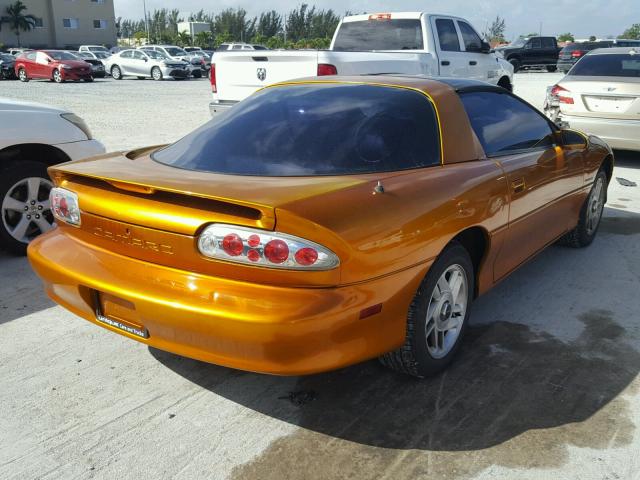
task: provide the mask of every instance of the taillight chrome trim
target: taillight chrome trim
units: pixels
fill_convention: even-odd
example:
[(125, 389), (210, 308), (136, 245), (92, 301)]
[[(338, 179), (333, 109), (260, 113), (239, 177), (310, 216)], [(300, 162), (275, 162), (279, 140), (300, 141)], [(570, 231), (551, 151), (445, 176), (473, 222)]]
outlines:
[[(322, 271), (331, 270), (339, 266), (340, 261), (337, 255), (327, 248), (315, 242), (292, 235), (284, 233), (225, 224), (215, 223), (206, 227), (199, 236), (197, 242), (198, 251), (205, 257), (217, 260), (258, 267), (300, 271)], [(287, 259), (281, 263), (273, 263), (266, 259), (264, 250), (267, 244), (275, 240), (284, 241), (287, 245), (289, 253)], [(224, 251), (222, 243), (225, 236), (234, 234), (241, 237), (243, 244), (242, 252), (237, 255), (231, 255)], [(314, 248), (319, 255), (314, 265), (301, 265), (296, 262), (296, 253), (304, 248)], [(249, 251), (259, 252), (259, 258), (253, 261), (248, 258)], [(249, 245), (248, 239), (253, 235), (259, 236), (260, 242), (255, 246), (255, 237), (252, 242), (254, 246)], [(255, 254), (251, 255), (255, 258)]]

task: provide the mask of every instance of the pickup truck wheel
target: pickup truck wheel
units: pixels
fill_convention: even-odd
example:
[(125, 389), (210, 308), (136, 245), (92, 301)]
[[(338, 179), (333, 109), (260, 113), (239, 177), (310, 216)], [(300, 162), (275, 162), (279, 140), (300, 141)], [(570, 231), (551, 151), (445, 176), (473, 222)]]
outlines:
[(397, 350), (387, 353), (379, 358), (382, 364), (399, 372), (421, 378), (437, 374), (447, 367), (457, 352), (467, 324), (474, 290), (474, 271), (471, 259), (466, 249), (456, 241), (446, 248), (434, 263), (419, 288), (410, 306), (407, 318), (405, 344)]
[(574, 248), (582, 248), (591, 244), (597, 233), (600, 223), (606, 199), (607, 181), (606, 173), (601, 169), (596, 176), (590, 193), (582, 207), (578, 223), (576, 227), (561, 238), (558, 243)]
[(553, 66), (549, 65), (551, 66), (546, 66), (546, 68), (547, 72), (551, 73), (556, 72), (557, 68), (557, 66)]
[(24, 255), (29, 241), (53, 227), (54, 219), (50, 208), (49, 195), (52, 185), (47, 173), (47, 166), (41, 163), (30, 161), (24, 161), (19, 163), (13, 164), (4, 169), (0, 170), (0, 245), (15, 254)]
[(121, 80), (122, 78), (122, 73), (120, 68), (116, 65), (114, 65), (111, 69), (111, 75), (113, 79), (117, 80)]
[(510, 59), (509, 62), (513, 66), (514, 72), (515, 73), (519, 71), (521, 67), (521, 63), (519, 59)]
[(23, 82), (28, 82), (29, 80), (28, 75), (25, 69), (21, 67), (18, 72), (18, 78)]

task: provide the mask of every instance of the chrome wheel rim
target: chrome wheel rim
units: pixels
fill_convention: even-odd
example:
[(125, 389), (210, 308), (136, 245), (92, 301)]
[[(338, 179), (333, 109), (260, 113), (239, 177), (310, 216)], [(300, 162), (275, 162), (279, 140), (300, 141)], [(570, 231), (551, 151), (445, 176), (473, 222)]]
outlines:
[(56, 83), (60, 83), (61, 79), (61, 75), (59, 71), (57, 70), (56, 69), (53, 73), (54, 80)]
[(24, 69), (20, 69), (19, 72), (19, 77), (21, 81), (24, 81), (26, 78), (27, 77), (26, 72)]
[(114, 67), (112, 70), (112, 77), (116, 79), (120, 78), (121, 74), (120, 70), (118, 67)]
[(155, 80), (159, 80), (161, 77), (161, 73), (159, 69), (155, 68), (154, 69), (152, 72), (152, 76), (154, 79)]
[(37, 177), (29, 177), (20, 180), (9, 189), (2, 200), (1, 210), (3, 226), (10, 236), (19, 242), (27, 244), (35, 237), (53, 228), (54, 220), (49, 201), (49, 193), (53, 185), (48, 179)]
[(598, 227), (602, 215), (604, 204), (604, 195), (605, 191), (604, 184), (604, 179), (600, 176), (598, 176), (588, 199), (587, 210), (587, 217), (586, 228), (588, 235), (592, 235)]
[(425, 336), (428, 352), (432, 357), (437, 359), (445, 357), (454, 347), (462, 329), (468, 305), (468, 280), (465, 270), (460, 265), (454, 264), (447, 268), (438, 280), (429, 300), (427, 311), (427, 317), (425, 325)]

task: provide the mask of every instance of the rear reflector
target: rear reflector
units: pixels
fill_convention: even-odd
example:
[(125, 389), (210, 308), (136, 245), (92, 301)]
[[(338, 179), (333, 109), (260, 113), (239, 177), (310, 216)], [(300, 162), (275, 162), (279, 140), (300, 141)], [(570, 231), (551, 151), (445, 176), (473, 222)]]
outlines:
[(317, 69), (317, 76), (323, 76), (336, 75), (338, 74), (337, 69), (334, 65), (328, 64), (318, 64)]
[(339, 265), (339, 259), (333, 252), (318, 244), (301, 238), (286, 234), (224, 224), (213, 224), (204, 229), (198, 240), (198, 249), (206, 257), (238, 263), (267, 267), (300, 270), (329, 270)]
[(381, 303), (366, 308), (360, 311), (359, 319), (363, 319), (372, 316), (381, 312), (382, 308), (382, 303)]

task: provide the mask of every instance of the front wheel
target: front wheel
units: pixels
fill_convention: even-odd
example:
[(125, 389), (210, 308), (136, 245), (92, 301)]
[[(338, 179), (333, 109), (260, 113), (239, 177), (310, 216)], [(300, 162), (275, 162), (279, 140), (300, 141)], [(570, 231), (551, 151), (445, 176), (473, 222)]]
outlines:
[(122, 78), (122, 73), (120, 67), (116, 65), (114, 65), (111, 69), (111, 75), (113, 79), (117, 80), (121, 80)]
[(159, 81), (163, 80), (163, 76), (162, 72), (159, 67), (153, 67), (151, 71), (151, 75), (152, 77), (155, 81)]
[(400, 372), (421, 378), (437, 374), (447, 367), (457, 352), (466, 327), (474, 291), (474, 269), (468, 252), (461, 244), (454, 242), (444, 250), (432, 266), (419, 288), (410, 306), (407, 318), (405, 343), (401, 348), (383, 355), (380, 359), (382, 364)]
[(582, 207), (578, 223), (576, 227), (560, 239), (559, 243), (574, 248), (582, 248), (591, 244), (596, 236), (601, 220), (606, 199), (606, 194), (608, 183), (607, 177), (604, 171), (600, 170), (596, 176), (590, 193)]
[(28, 75), (25, 69), (21, 67), (18, 72), (18, 78), (23, 82), (28, 82), (29, 80)]
[(197, 79), (202, 78), (202, 71), (200, 70), (195, 70), (193, 73), (193, 77)]
[(55, 69), (54, 69), (52, 77), (54, 82), (57, 83), (63, 83), (64, 81), (64, 80), (60, 71), (61, 70)]

